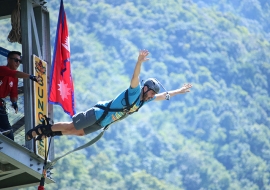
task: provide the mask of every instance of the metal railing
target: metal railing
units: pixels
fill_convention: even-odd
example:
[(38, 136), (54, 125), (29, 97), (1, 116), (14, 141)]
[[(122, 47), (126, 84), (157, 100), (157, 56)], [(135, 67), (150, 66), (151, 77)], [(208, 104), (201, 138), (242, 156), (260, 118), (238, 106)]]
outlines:
[(19, 93), (18, 98), (17, 105), (18, 103), (18, 111), (16, 115), (14, 108), (11, 105), (11, 104), (9, 96), (5, 98), (2, 98), (6, 103), (7, 112), (10, 124), (12, 127), (14, 134), (14, 141), (19, 144), (23, 146), (25, 146), (25, 127), (24, 122), (25, 124), (24, 117), (25, 113), (24, 112), (24, 102), (23, 85), (23, 80), (21, 79), (19, 79), (18, 88), (19, 86), (18, 93)]

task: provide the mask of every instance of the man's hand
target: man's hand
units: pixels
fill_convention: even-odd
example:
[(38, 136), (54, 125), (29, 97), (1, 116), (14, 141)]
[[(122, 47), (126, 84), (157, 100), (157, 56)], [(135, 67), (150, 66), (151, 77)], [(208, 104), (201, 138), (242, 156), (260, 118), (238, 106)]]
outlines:
[(141, 68), (142, 63), (150, 59), (148, 58), (147, 57), (149, 53), (148, 50), (141, 50), (139, 53), (138, 59), (135, 67), (134, 71), (131, 81), (130, 85), (132, 89), (133, 88), (134, 88), (138, 86), (139, 84), (139, 76)]
[(139, 62), (141, 63), (149, 60), (149, 58), (147, 58), (148, 54), (149, 54), (148, 50), (142, 50), (139, 52), (138, 61)]
[(184, 84), (179, 90), (180, 93), (183, 94), (187, 92), (190, 92), (190, 87), (191, 89), (192, 85), (188, 83), (189, 84)]
[(155, 95), (156, 98), (154, 99), (157, 101), (165, 100), (169, 100), (172, 97), (179, 94), (184, 94), (188, 92), (190, 92), (190, 87), (191, 89), (192, 85), (188, 83), (189, 84), (184, 84), (181, 88), (174, 90), (169, 91), (166, 93), (167, 92), (160, 93)]
[(41, 84), (42, 80), (43, 79), (39, 76), (35, 77), (37, 76), (31, 75), (30, 74), (29, 79), (38, 83)]
[(12, 107), (14, 108), (16, 115), (18, 111), (18, 107), (17, 102), (12, 102)]

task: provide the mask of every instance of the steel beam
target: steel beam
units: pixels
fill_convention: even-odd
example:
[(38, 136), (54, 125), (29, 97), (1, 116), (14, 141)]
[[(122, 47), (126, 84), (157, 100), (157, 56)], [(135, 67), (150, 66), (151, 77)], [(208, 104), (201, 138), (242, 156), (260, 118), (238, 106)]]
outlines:
[[(22, 56), (23, 54), (22, 61), (24, 62), (23, 67), (23, 71), (29, 73), (33, 73), (33, 66), (32, 53), (33, 55), (32, 46), (32, 40), (31, 19), (31, 14), (32, 4), (30, 0), (21, 0), (21, 19), (22, 23), (21, 21), (22, 42)], [(24, 109), (25, 117), (25, 130), (26, 132), (31, 129), (34, 125), (34, 111), (33, 107), (34, 103), (33, 96), (33, 84), (26, 79), (24, 79), (24, 93), (25, 91), (24, 98)], [(27, 142), (26, 143), (26, 147), (32, 151), (34, 151), (34, 148), (33, 141), (29, 141)]]
[[(20, 180), (22, 174), (23, 175), (28, 175), (30, 181), (29, 182), (30, 184), (34, 183), (38, 184), (40, 180), (42, 174), (43, 164), (44, 160), (35, 154), (30, 150), (22, 146), (21, 146), (8, 138), (2, 135), (0, 135), (0, 155), (2, 162), (7, 162), (15, 167), (10, 167), (10, 172), (6, 178), (5, 175), (1, 175), (1, 171), (0, 173), (0, 177), (1, 181), (0, 185), (0, 189), (23, 185), (25, 185), (25, 178)], [(45, 182), (48, 183), (54, 183), (54, 181), (50, 178), (46, 178)], [(50, 168), (47, 172), (47, 173), (51, 173), (51, 172)], [(18, 168), (16, 169), (13, 168)]]

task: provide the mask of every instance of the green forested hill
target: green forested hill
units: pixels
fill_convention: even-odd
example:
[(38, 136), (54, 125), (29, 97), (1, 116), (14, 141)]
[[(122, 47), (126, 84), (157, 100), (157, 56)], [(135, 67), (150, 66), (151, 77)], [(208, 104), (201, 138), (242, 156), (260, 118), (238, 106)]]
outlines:
[[(140, 112), (112, 126), (98, 143), (91, 147), (60, 160), (54, 169), (53, 176), (57, 184), (46, 185), (46, 189), (142, 189), (232, 190), (246, 189), (251, 190), (270, 189), (269, 175), (270, 165), (270, 97), (270, 54), (269, 33), (270, 3), (265, 0), (192, 0), (162, 0), (143, 1), (139, 0), (129, 1), (122, 0), (114, 1), (109, 0), (97, 1), (79, 1), (63, 0), (68, 21), (71, 47), (71, 58), (72, 70), (75, 86), (76, 112), (83, 111), (94, 105), (97, 101), (111, 99), (128, 87), (138, 54), (139, 49), (149, 49), (151, 59), (143, 65), (141, 79), (156, 77), (168, 90), (175, 89), (188, 82), (193, 84), (192, 92), (174, 97), (169, 101), (159, 103), (153, 102), (142, 108)], [(55, 142), (55, 152), (58, 156), (86, 142), (97, 134), (91, 134), (85, 137), (58, 137)], [(51, 0), (47, 4), (51, 19), (51, 43), (53, 47), (60, 0)], [(71, 120), (59, 107), (55, 107), (55, 121)]]

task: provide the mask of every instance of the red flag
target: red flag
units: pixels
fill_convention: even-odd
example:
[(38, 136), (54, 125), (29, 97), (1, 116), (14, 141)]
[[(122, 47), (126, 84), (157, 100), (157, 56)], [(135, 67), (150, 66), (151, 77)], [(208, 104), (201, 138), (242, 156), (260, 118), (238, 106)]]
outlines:
[(49, 103), (60, 105), (66, 113), (72, 116), (75, 114), (74, 95), (73, 81), (72, 78), (70, 64), (70, 47), (66, 15), (64, 10), (63, 1), (61, 0), (56, 35), (55, 43), (54, 48), (54, 52), (52, 64), (51, 75), (49, 90)]

